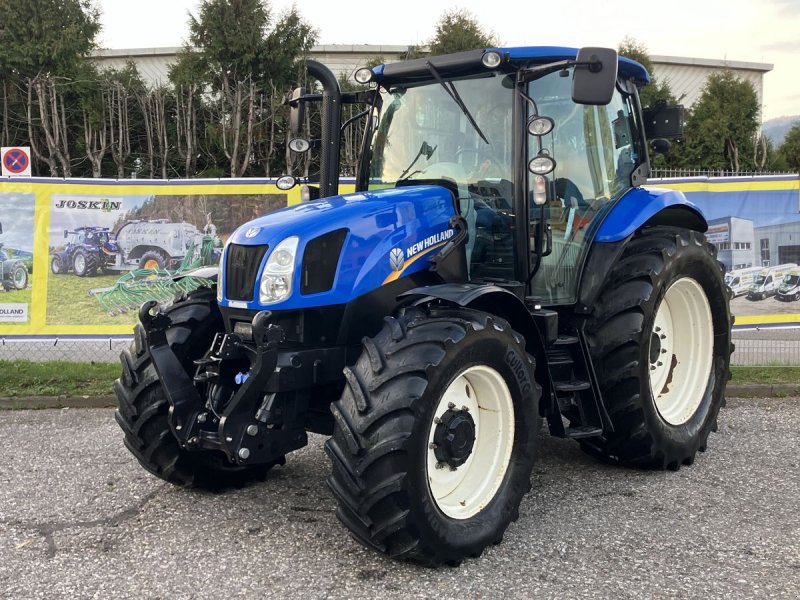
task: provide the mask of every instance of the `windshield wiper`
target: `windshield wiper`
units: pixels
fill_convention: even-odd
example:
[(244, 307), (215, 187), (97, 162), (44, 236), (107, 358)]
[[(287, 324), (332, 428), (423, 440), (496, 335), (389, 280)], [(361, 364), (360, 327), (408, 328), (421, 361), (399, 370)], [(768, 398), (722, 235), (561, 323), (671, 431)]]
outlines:
[(440, 84), (459, 107), (479, 136), (486, 144), (490, 143), (483, 133), (464, 103), (456, 89), (452, 81), (446, 83), (430, 61), (426, 61), (427, 67), (437, 82)]
[[(419, 151), (416, 156), (411, 163), (403, 172), (398, 179), (401, 180), (405, 177), (423, 154), (425, 155), (427, 160), (429, 160), (439, 145), (432, 147), (425, 141), (423, 141)], [(418, 170), (411, 174), (417, 173), (421, 171)]]

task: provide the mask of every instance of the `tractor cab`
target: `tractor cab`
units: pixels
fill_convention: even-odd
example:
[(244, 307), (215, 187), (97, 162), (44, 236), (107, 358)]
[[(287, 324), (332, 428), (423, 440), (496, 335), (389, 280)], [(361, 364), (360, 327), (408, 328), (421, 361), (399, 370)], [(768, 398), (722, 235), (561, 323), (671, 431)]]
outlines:
[[(602, 48), (545, 48), (482, 49), (443, 57), (434, 57), (358, 70), (356, 80), (372, 86), (372, 91), (339, 95), (337, 89), (325, 92), (346, 102), (368, 103), (363, 154), (357, 178), (357, 191), (434, 184), (450, 190), (468, 232), (465, 248), (468, 281), (494, 281), (547, 306), (576, 303), (583, 263), (604, 215), (623, 195), (642, 183), (649, 170), (645, 128), (663, 138), (680, 135), (680, 113), (662, 106), (645, 117), (638, 104), (637, 86), (650, 81), (642, 66)], [(303, 103), (319, 100), (322, 96), (295, 94), (291, 101), (295, 124), (303, 123)], [(292, 140), (292, 149), (330, 148), (323, 130), (323, 140)]]

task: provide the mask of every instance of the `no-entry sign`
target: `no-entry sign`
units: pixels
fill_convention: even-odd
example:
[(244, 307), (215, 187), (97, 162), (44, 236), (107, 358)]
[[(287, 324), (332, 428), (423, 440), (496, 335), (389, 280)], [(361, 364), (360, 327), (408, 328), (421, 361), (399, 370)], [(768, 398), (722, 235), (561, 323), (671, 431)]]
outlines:
[(2, 177), (31, 177), (31, 172), (30, 147), (2, 147), (0, 150), (0, 162), (2, 169)]

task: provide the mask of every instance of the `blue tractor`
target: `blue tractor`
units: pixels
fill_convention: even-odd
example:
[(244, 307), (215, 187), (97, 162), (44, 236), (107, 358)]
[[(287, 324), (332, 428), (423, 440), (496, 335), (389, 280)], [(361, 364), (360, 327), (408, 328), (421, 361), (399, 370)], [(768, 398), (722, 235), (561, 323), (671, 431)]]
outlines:
[[(27, 288), (29, 280), (29, 272), (24, 261), (12, 255), (4, 249), (4, 245), (0, 242), (0, 289), (7, 291), (19, 291)], [(0, 234), (3, 233), (2, 223), (0, 223)]]
[(114, 267), (118, 248), (109, 229), (104, 227), (86, 226), (77, 228), (73, 231), (64, 230), (64, 238), (66, 242), (62, 250), (51, 252), (50, 261), (51, 272), (55, 275), (63, 275), (72, 271), (77, 277), (87, 277), (99, 273), (103, 274)]
[[(338, 503), (337, 516), (359, 542), (388, 555), (426, 565), (456, 565), (500, 540), (528, 490), (542, 420), (554, 436), (574, 439), (589, 454), (621, 465), (676, 470), (693, 462), (715, 427), (729, 377), (732, 323), (721, 264), (705, 235), (706, 219), (680, 192), (642, 187), (649, 172), (649, 152), (665, 150), (667, 138), (681, 134), (679, 107), (640, 108), (638, 89), (650, 80), (643, 66), (602, 48), (527, 47), (479, 50), (383, 65), (355, 73), (367, 91), (342, 93), (332, 72), (314, 60), (306, 63), (311, 75), (321, 82), (322, 93), (291, 96), (293, 127), (304, 122), (303, 108), (318, 102), (322, 125), (320, 140), (294, 139), (289, 144), (294, 151), (320, 150), (320, 184), (302, 189), (309, 200), (243, 224), (227, 241), (219, 269), (203, 272), (216, 283), (180, 298), (166, 309), (153, 302), (143, 305), (131, 350), (123, 353), (116, 417), (131, 453), (153, 474), (179, 486), (226, 487), (260, 479), (288, 453), (307, 444), (307, 431), (330, 435), (325, 447), (333, 468), (327, 483)], [(361, 105), (365, 134), (355, 193), (338, 195), (339, 153), (343, 105)], [(286, 190), (300, 181), (285, 176), (278, 185)]]

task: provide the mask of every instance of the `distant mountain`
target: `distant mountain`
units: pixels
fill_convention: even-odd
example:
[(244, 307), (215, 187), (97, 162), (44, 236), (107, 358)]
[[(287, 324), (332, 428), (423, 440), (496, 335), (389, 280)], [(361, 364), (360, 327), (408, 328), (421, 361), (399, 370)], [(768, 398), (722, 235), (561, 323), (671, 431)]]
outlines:
[(762, 125), (762, 131), (773, 143), (776, 147), (780, 145), (788, 132), (794, 124), (800, 122), (800, 115), (784, 116), (765, 121)]

